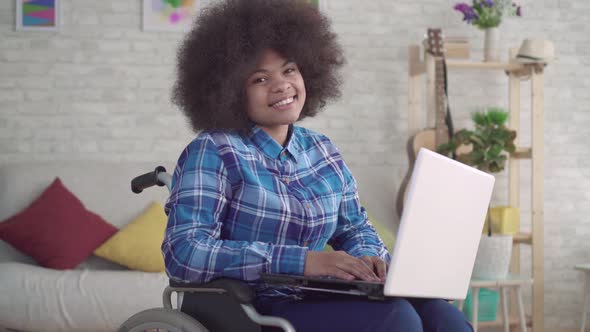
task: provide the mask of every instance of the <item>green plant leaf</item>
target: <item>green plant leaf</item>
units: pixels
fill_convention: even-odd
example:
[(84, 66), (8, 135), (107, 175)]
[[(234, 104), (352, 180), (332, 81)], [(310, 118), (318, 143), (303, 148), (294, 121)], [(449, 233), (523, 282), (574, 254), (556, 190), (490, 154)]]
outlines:
[(472, 119), (475, 125), (475, 130), (462, 129), (457, 132), (449, 142), (438, 147), (439, 152), (450, 157), (457, 148), (461, 146), (471, 146), (471, 152), (458, 155), (457, 160), (466, 164), (477, 168), (484, 171), (493, 173), (502, 171), (505, 166), (507, 158), (507, 153), (511, 153), (515, 151), (514, 141), (516, 137), (516, 131), (508, 129), (505, 125), (510, 114), (500, 107), (489, 107), (481, 111), (472, 113)]
[(483, 137), (480, 137), (483, 135), (479, 135), (475, 134), (473, 135), (471, 135), (470, 139), (474, 144), (476, 146), (483, 147), (484, 145), (484, 141), (487, 140)]
[(505, 146), (504, 145), (504, 149), (508, 152), (511, 153), (515, 152), (516, 148), (516, 146), (511, 142), (507, 142)]
[(500, 156), (500, 154), (503, 150), (503, 146), (499, 145), (493, 145), (489, 150), (489, 157), (492, 158), (496, 158)]
[(484, 114), (482, 113), (477, 112), (473, 114), (472, 118), (476, 125), (481, 126), (485, 126), (487, 121), (487, 120)]
[(491, 123), (493, 123), (499, 126), (505, 124), (508, 118), (508, 113), (505, 112), (496, 108), (496, 109), (487, 111), (487, 115)]

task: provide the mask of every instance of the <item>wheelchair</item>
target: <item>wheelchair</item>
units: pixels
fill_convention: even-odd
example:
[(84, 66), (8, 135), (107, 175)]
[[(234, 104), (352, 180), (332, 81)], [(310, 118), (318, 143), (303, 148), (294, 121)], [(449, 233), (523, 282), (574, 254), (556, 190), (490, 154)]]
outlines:
[[(272, 326), (280, 328), (287, 332), (295, 332), (294, 326), (284, 318), (260, 315), (252, 305), (255, 295), (254, 291), (244, 282), (236, 279), (220, 278), (204, 284), (197, 284), (183, 283), (170, 280), (168, 285), (163, 292), (163, 308), (153, 308), (142, 311), (130, 317), (119, 327), (118, 332), (138, 332), (142, 331), (151, 332), (232, 332), (236, 331), (245, 332), (260, 332), (262, 326)], [(157, 166), (155, 170), (136, 177), (131, 182), (132, 192), (139, 194), (145, 189), (154, 186), (166, 186), (170, 192), (172, 176), (161, 166)], [(172, 294), (176, 294), (177, 305), (173, 308), (172, 301)]]

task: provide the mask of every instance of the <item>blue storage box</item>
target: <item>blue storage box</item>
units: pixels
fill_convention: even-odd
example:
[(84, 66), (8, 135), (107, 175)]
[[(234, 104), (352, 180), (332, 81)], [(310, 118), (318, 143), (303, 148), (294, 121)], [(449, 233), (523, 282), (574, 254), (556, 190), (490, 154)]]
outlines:
[[(484, 288), (480, 288), (478, 298), (478, 321), (496, 321), (498, 304), (499, 304), (499, 292), (496, 290)], [(463, 311), (469, 321), (472, 322), (472, 292), (470, 288), (469, 290), (463, 306)]]

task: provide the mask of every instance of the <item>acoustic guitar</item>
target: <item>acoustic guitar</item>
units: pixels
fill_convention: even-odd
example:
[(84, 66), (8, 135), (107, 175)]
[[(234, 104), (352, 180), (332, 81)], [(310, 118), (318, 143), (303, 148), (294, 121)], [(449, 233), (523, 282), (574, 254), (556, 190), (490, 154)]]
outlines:
[(406, 146), (409, 162), (408, 170), (397, 193), (396, 209), (399, 217), (401, 218), (407, 187), (418, 151), (423, 147), (436, 152), (437, 146), (448, 142), (453, 133), (453, 125), (448, 101), (447, 80), (447, 73), (444, 55), (444, 49), (442, 33), (441, 29), (435, 29), (429, 28), (427, 32), (427, 40), (426, 51), (434, 57), (435, 67), (435, 127), (421, 130), (409, 139)]

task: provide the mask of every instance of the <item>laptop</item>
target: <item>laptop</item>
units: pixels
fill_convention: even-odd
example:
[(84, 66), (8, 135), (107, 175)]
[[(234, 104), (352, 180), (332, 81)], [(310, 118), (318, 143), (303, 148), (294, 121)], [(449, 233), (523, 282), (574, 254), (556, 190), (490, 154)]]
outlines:
[(348, 281), (339, 279), (278, 274), (262, 274), (261, 277), (267, 284), (286, 285), (307, 290), (365, 296), (375, 299), (390, 297), (438, 298), (450, 300), (462, 300), (466, 297), (480, 239), (495, 180), (494, 176), (424, 148), (420, 148), (410, 180), (394, 248), (390, 254), (392, 259), (387, 274), (385, 283), (361, 281)]

